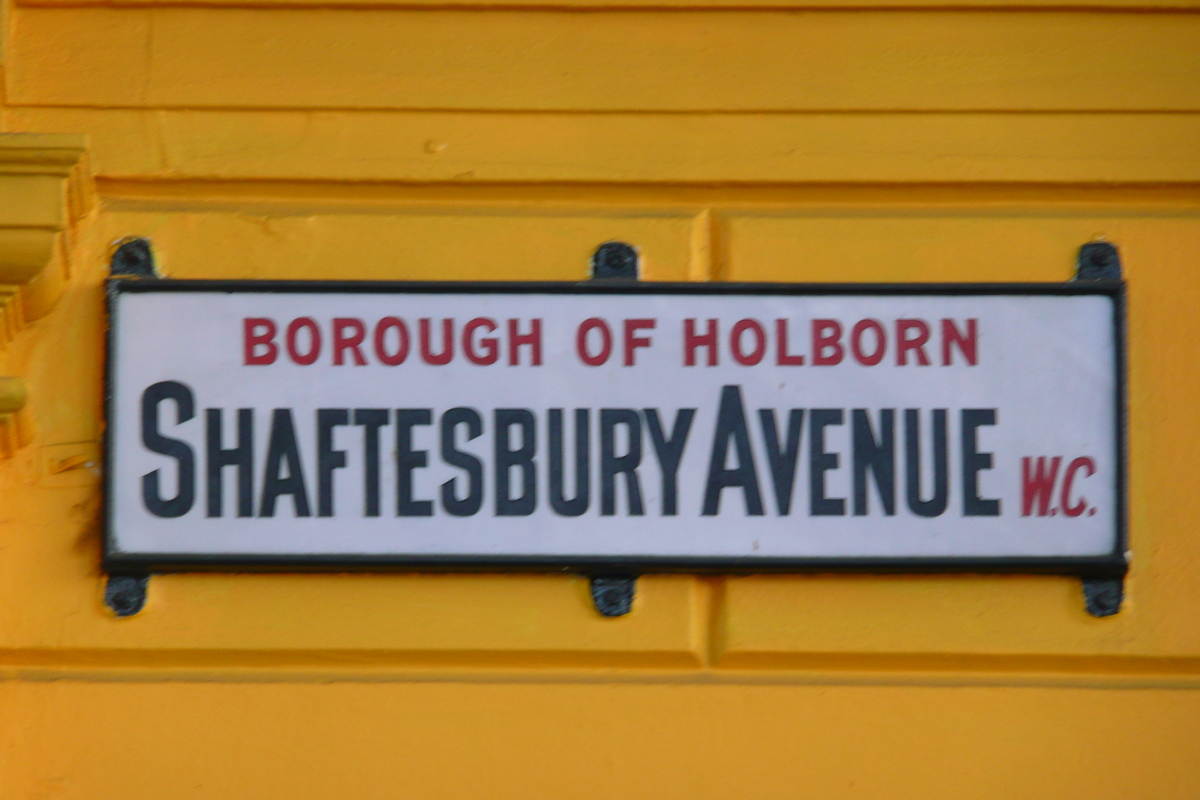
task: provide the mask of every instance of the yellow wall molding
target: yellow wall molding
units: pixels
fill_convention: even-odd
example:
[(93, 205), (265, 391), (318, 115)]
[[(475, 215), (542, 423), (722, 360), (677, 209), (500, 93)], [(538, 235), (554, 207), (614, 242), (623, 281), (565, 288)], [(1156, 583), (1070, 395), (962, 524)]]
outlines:
[(754, 10), (764, 8), (806, 10), (837, 9), (920, 8), (1083, 9), (1106, 10), (1132, 9), (1139, 10), (1168, 10), (1195, 9), (1200, 7), (1198, 0), (499, 0), (361, 0), (17, 0), (15, 5), (26, 7), (124, 7), (138, 6), (276, 8), (303, 7), (370, 9), (436, 8), (441, 9), (468, 8), (593, 9), (709, 9)]
[[(1109, 13), (930, 10), (917, 11), (741, 12), (676, 11), (551, 13), (510, 10), (470, 13), (421, 10), (281, 9), (122, 6), (114, 8), (23, 8), (14, 14), (6, 66), (5, 102), (11, 107), (73, 107), (97, 109), (298, 110), (315, 130), (318, 111), (418, 111), (527, 113), (699, 114), (687, 123), (710, 136), (720, 136), (729, 115), (864, 112), (1200, 113), (1200, 15), (1185, 13)], [(422, 139), (412, 155), (435, 161), (453, 158), (467, 142), (434, 135)], [(575, 146), (584, 151), (603, 138), (603, 120), (575, 118), (581, 130)], [(186, 141), (190, 147), (211, 151), (222, 144), (221, 136)], [(1102, 120), (1089, 120), (1085, 140), (1104, 130)], [(96, 130), (91, 126), (23, 130)], [(249, 153), (273, 153), (262, 145)]]
[(42, 316), (53, 306), (70, 274), (72, 245), (77, 226), (94, 204), (94, 190), (87, 164), (85, 136), (70, 134), (24, 134), (0, 133), (0, 303), (3, 320), (0, 326), (0, 346), (6, 344), (26, 320)]
[[(6, 346), (28, 321), (44, 315), (54, 306), (70, 276), (74, 240), (80, 223), (94, 205), (94, 190), (86, 159), (86, 141), (83, 135), (0, 133), (0, 351)], [(33, 426), (26, 405), (27, 388), (21, 378), (0, 376), (0, 458), (8, 457), (33, 439)]]
[(1079, 114), (1065, 113), (641, 114), (232, 110), (11, 107), (4, 110), (4, 124), (12, 130), (89, 130), (89, 154), (100, 180), (126, 179), (147, 193), (161, 182), (274, 180), (295, 188), (298, 181), (347, 182), (360, 194), (386, 182), (412, 184), (444, 183), (462, 187), (502, 182), (531, 195), (552, 183), (661, 184), (705, 183), (728, 187), (792, 184), (903, 184), (906, 193), (916, 184), (1042, 184), (1036, 191), (1044, 197), (1046, 183), (1112, 188), (1112, 184), (1200, 184), (1200, 113)]
[(31, 418), (26, 408), (28, 389), (24, 380), (16, 377), (0, 377), (0, 456), (9, 457), (18, 449), (32, 442), (34, 430)]

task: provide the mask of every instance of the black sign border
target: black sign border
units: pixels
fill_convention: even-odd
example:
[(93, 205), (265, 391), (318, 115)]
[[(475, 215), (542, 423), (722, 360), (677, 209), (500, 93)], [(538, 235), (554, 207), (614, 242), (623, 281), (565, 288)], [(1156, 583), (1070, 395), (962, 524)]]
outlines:
[[(1122, 577), (1129, 571), (1129, 555), (1127, 514), (1126, 285), (1123, 280), (1089, 280), (1065, 282), (955, 283), (692, 283), (615, 281), (561, 282), (456, 282), (115, 279), (106, 282), (108, 320), (105, 347), (105, 437), (103, 569), (110, 574), (199, 571), (554, 571), (602, 574), (638, 574), (667, 572), (735, 574), (805, 572), (992, 573), (1060, 574), (1089, 578)], [(736, 557), (397, 555), (330, 554), (310, 555), (168, 553), (132, 553), (116, 550), (113, 520), (113, 438), (110, 434), (114, 412), (115, 326), (119, 295), (152, 292), (440, 294), (644, 294), (819, 296), (854, 295), (881, 296), (1107, 296), (1113, 300), (1116, 383), (1116, 541), (1112, 553), (1098, 556), (1022, 557)]]

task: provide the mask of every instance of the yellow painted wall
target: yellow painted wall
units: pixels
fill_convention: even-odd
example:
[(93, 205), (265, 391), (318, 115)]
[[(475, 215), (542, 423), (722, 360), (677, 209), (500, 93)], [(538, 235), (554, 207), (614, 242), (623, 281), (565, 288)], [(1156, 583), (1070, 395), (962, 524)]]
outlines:
[[(1200, 261), (1200, 4), (1188, 0), (791, 0), (515, 0), (501, 4), (460, 0), (20, 0), (5, 9), (2, 131), (87, 135), (85, 162), (56, 190), (71, 138), (0, 140), (0, 181), (0, 286), (27, 237), (59, 243), (47, 274), (67, 277), (55, 309), (24, 326), (0, 356), (0, 373), (26, 379), (35, 438), (0, 465), (0, 799), (13, 798), (910, 798), (1200, 798)], [(104, 607), (99, 542), (103, 282), (111, 243), (128, 234), (149, 237), (168, 276), (198, 278), (578, 279), (597, 243), (618, 238), (641, 247), (647, 280), (894, 281), (1067, 280), (1078, 245), (1102, 235), (1120, 246), (1130, 287), (1130, 532), (1134, 555), (1123, 612), (1105, 620), (1086, 615), (1077, 579), (1022, 576), (645, 576), (630, 616), (606, 620), (592, 610), (585, 580), (565, 575), (156, 575), (143, 613), (117, 620)], [(54, 218), (21, 217), (37, 191)]]

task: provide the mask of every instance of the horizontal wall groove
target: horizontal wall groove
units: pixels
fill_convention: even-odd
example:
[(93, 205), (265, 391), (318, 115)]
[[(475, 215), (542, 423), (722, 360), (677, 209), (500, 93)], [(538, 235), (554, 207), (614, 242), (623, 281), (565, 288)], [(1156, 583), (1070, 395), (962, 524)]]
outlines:
[(129, 9), (155, 8), (170, 9), (202, 8), (240, 10), (275, 10), (298, 9), (353, 11), (459, 11), (504, 12), (514, 11), (580, 13), (611, 12), (647, 13), (666, 12), (894, 12), (917, 11), (944, 12), (1049, 12), (1156, 14), (1200, 14), (1200, 4), (1193, 0), (1114, 0), (1108, 3), (1096, 0), (1065, 1), (1040, 3), (1035, 0), (1016, 0), (1006, 3), (991, 0), (951, 2), (944, 0), (898, 0), (894, 3), (866, 0), (858, 4), (853, 0), (781, 0), (777, 3), (755, 1), (740, 3), (735, 0), (681, 0), (677, 3), (661, 0), (611, 0), (607, 2), (581, 0), (577, 3), (540, 0), (497, 2), (484, 0), (300, 0), (17, 0), (16, 7), (39, 8), (96, 8)]
[(1200, 182), (1162, 183), (1090, 183), (970, 182), (954, 183), (800, 182), (789, 184), (692, 182), (492, 182), (420, 181), (190, 180), (151, 178), (98, 178), (97, 189), (107, 211), (223, 211), (228, 212), (309, 213), (313, 211), (378, 213), (427, 204), (438, 211), (470, 204), (484, 207), (552, 203), (556, 206), (530, 208), (529, 213), (575, 207), (594, 208), (648, 205), (697, 212), (706, 209), (735, 211), (742, 206), (795, 208), (868, 205), (890, 214), (955, 206), (975, 215), (993, 208), (1001, 214), (1033, 209), (1030, 213), (1043, 214), (1054, 207), (1081, 206), (1080, 213), (1092, 214), (1099, 208), (1126, 215), (1158, 215), (1166, 211), (1190, 213), (1200, 207)]
[(780, 114), (766, 115), (342, 112), (120, 111), (11, 107), (3, 110), (4, 125), (11, 130), (90, 131), (92, 165), (100, 178), (219, 180), (334, 180), (376, 182), (704, 184), (891, 183), (973, 183), (1194, 184), (1200, 180), (1200, 114)]
[(748, 117), (916, 117), (920, 118), (992, 116), (1001, 117), (1200, 117), (1200, 107), (1152, 108), (1101, 107), (1089, 108), (1041, 108), (993, 107), (955, 108), (879, 107), (859, 108), (815, 107), (785, 108), (664, 108), (642, 107), (600, 108), (576, 107), (397, 106), (351, 106), (223, 105), (194, 105), (161, 103), (153, 106), (112, 104), (70, 104), (28, 101), (8, 104), (5, 108), (12, 111), (47, 109), (65, 111), (145, 113), (150, 112), (248, 114), (335, 114), (476, 115), (527, 117), (660, 117), (665, 119), (695, 117), (729, 118)]
[(550, 659), (543, 656), (541, 662), (508, 654), (396, 653), (355, 654), (352, 662), (343, 653), (210, 653), (94, 651), (84, 658), (62, 650), (36, 655), (9, 650), (0, 655), (0, 681), (238, 682), (329, 683), (418, 682), (602, 684), (607, 683), (657, 684), (820, 685), (1055, 687), (1089, 689), (1165, 689), (1194, 690), (1200, 688), (1200, 658), (1119, 658), (1099, 656), (1046, 657), (1002, 656), (876, 656), (860, 654), (796, 656), (790, 659), (790, 666), (762, 661), (759, 667), (702, 666), (652, 662), (650, 657), (605, 663), (592, 657)]

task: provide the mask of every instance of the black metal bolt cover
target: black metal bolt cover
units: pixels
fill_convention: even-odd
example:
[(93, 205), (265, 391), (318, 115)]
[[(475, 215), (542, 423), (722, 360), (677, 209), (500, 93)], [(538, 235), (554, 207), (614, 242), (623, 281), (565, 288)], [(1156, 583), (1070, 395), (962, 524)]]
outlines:
[(1082, 280), (1119, 280), (1122, 276), (1122, 267), (1119, 253), (1117, 247), (1108, 242), (1098, 241), (1082, 245), (1077, 255), (1076, 278)]
[(114, 575), (109, 577), (105, 589), (105, 602), (117, 617), (124, 617), (136, 615), (145, 605), (149, 576), (140, 576)]
[(624, 616), (631, 610), (637, 579), (629, 577), (592, 577), (590, 581), (592, 598), (596, 609), (601, 615), (608, 617)]
[(129, 238), (122, 242), (113, 253), (110, 265), (111, 275), (129, 275), (139, 277), (156, 277), (157, 273), (149, 240), (142, 238)]
[(601, 244), (591, 258), (592, 275), (593, 279), (619, 279), (638, 280), (639, 257), (636, 249), (627, 243), (618, 241), (612, 241)]
[(1083, 584), (1086, 609), (1089, 614), (1096, 617), (1105, 617), (1114, 615), (1118, 613), (1123, 599), (1123, 579), (1118, 578), (1110, 579), (1084, 579)]

